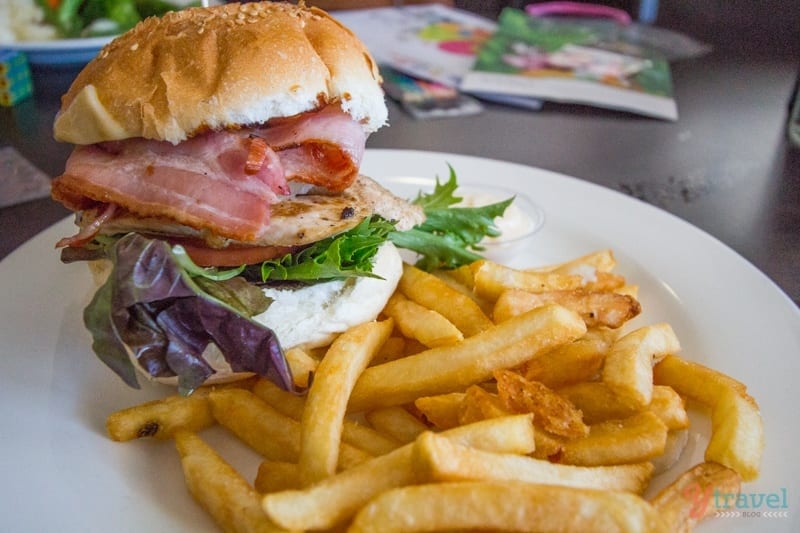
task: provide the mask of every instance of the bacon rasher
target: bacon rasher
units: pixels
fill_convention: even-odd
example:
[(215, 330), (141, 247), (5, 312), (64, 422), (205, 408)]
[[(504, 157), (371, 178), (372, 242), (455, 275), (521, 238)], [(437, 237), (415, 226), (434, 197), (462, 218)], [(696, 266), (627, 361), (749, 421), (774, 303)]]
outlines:
[[(219, 236), (245, 242), (254, 240), (269, 229), (270, 206), (289, 193), (288, 181), (294, 180), (325, 187), (334, 192), (345, 190), (357, 177), (366, 139), (363, 128), (337, 107), (329, 106), (317, 112), (307, 113), (254, 128), (203, 133), (179, 144), (137, 138), (77, 147), (68, 160), (64, 174), (53, 181), (52, 196), (74, 210), (90, 209), (100, 204), (115, 204), (142, 217), (166, 218), (196, 229), (207, 230)], [(263, 140), (267, 146), (257, 146), (264, 153), (252, 158), (253, 137)]]

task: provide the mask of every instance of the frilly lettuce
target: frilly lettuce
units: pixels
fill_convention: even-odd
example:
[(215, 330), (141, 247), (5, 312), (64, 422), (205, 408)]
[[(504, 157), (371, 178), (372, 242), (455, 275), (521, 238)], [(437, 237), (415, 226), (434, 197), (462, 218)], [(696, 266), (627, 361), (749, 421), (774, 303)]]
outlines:
[[(107, 281), (97, 292), (84, 312), (84, 323), (94, 337), (93, 351), (130, 386), (139, 388), (134, 366), (128, 354), (129, 349), (139, 365), (154, 377), (177, 377), (180, 393), (189, 394), (216, 372), (203, 357), (203, 351), (214, 342), (234, 372), (252, 372), (271, 379), (285, 389), (292, 389), (291, 373), (277, 338), (270, 329), (250, 319), (249, 315), (264, 309), (268, 303), (259, 288), (246, 283), (216, 281), (198, 271), (197, 281), (183, 267), (168, 243), (129, 233), (117, 241), (108, 251), (114, 267)], [(218, 284), (211, 291), (205, 289), (214, 284)]]

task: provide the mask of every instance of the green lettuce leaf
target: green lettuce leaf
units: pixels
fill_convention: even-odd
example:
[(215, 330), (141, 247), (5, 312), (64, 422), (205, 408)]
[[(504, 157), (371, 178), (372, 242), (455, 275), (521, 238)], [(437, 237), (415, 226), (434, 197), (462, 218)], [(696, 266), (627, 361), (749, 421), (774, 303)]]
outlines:
[(385, 242), (389, 233), (395, 228), (393, 224), (378, 217), (366, 218), (355, 227), (348, 231), (317, 242), (299, 252), (286, 255), (280, 259), (263, 262), (260, 268), (262, 282), (273, 281), (300, 281), (308, 283), (353, 277), (379, 277), (372, 273), (372, 260), (381, 244)]
[(458, 185), (454, 169), (450, 167), (449, 179), (441, 184), (437, 176), (434, 192), (428, 193), (420, 193), (413, 202), (423, 208), (426, 218), (424, 222), (407, 231), (390, 233), (389, 238), (399, 247), (417, 252), (421, 256), (416, 265), (422, 269), (429, 271), (436, 269), (452, 269), (482, 258), (477, 252), (484, 250), (479, 244), (483, 238), (500, 236), (500, 232), (493, 220), (501, 216), (513, 201), (513, 197), (504, 201), (480, 207), (451, 207), (463, 199), (455, 195)]

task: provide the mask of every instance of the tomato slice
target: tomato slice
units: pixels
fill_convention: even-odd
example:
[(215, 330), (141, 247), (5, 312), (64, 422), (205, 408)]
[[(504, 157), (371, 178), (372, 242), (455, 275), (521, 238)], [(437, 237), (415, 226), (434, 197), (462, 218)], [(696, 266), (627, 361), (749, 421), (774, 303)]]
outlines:
[(183, 246), (190, 258), (199, 266), (236, 267), (243, 265), (257, 264), (264, 261), (281, 257), (296, 250), (296, 247), (278, 246), (230, 246), (222, 249), (210, 248), (196, 241), (184, 240), (173, 240), (172, 243)]

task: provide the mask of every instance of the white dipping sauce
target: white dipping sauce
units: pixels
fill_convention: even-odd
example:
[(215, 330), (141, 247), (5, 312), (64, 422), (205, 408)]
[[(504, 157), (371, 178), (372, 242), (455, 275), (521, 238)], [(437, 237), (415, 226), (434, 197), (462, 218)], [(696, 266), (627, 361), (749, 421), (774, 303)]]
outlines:
[[(516, 199), (505, 211), (504, 215), (495, 219), (495, 224), (502, 233), (497, 237), (488, 237), (483, 240), (482, 244), (501, 244), (516, 240), (531, 234), (536, 230), (539, 224), (522, 209), (517, 205)], [(460, 196), (464, 199), (455, 207), (480, 207), (505, 200), (513, 194), (502, 196), (493, 192), (473, 191), (466, 187), (456, 191), (456, 195)]]

